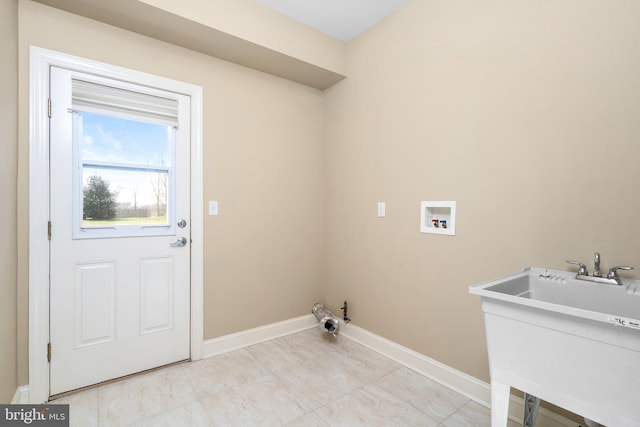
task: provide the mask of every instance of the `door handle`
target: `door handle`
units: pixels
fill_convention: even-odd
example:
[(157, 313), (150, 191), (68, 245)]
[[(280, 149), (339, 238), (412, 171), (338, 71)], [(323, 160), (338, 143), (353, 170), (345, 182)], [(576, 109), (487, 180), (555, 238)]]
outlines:
[(180, 238), (179, 238), (175, 241), (170, 243), (170, 246), (173, 247), (181, 247), (186, 246), (187, 242), (187, 238), (186, 237), (182, 237)]

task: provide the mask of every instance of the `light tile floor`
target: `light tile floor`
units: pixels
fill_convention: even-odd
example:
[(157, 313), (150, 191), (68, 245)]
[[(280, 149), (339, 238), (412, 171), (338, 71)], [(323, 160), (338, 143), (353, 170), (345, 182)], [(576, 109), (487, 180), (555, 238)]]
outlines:
[(53, 403), (70, 403), (71, 426), (85, 427), (130, 426), (158, 427), (203, 426), (285, 426), (289, 427), (378, 426), (441, 426), (445, 427), (490, 426), (489, 410), (429, 379), (414, 372), (347, 338), (328, 336), (315, 328), (203, 360), (170, 367), (95, 388), (62, 398)]

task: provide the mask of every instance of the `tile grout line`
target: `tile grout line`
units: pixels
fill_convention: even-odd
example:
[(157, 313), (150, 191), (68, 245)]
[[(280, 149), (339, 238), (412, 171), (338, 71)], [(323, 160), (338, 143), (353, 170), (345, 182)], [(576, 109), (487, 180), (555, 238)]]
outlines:
[(440, 422), (439, 421), (438, 426), (442, 426), (443, 425), (450, 419), (455, 415), (461, 410), (472, 402), (470, 399), (467, 399), (467, 402), (466, 402), (462, 405)]
[[(183, 374), (186, 378), (190, 386), (195, 397), (195, 400), (192, 402), (187, 402), (184, 406), (188, 405), (194, 402), (199, 404), (206, 416), (208, 421), (209, 420), (212, 424), (214, 421), (209, 413), (204, 408), (202, 401), (203, 398), (200, 397), (197, 392), (194, 384), (191, 377), (187, 372), (186, 366), (181, 367)], [(194, 363), (192, 361), (188, 363)]]

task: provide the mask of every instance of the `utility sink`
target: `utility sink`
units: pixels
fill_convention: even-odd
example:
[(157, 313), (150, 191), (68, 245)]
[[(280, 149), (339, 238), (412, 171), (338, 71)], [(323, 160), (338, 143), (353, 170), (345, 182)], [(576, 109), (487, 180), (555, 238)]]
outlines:
[(523, 272), (471, 287), (470, 293), (548, 310), (605, 322), (618, 323), (622, 320), (629, 320), (628, 326), (640, 329), (640, 282), (626, 279), (623, 286), (611, 285), (575, 280), (575, 273), (538, 268), (527, 268)]
[(509, 390), (513, 387), (608, 426), (640, 426), (640, 408), (637, 397), (640, 393), (640, 280), (623, 279), (623, 286), (576, 280), (575, 273), (532, 267), (516, 274), (470, 287), (469, 292), (481, 297), (486, 329), (492, 387), (492, 427), (507, 426)]

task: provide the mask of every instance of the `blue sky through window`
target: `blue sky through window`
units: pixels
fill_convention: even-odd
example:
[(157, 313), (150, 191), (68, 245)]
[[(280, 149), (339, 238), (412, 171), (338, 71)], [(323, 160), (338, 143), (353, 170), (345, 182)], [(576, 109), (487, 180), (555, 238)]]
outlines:
[[(118, 202), (124, 206), (128, 204), (139, 208), (145, 206), (155, 206), (157, 215), (158, 198), (166, 206), (168, 194), (168, 177), (161, 173), (136, 170), (132, 168), (157, 167), (168, 167), (172, 163), (170, 146), (173, 140), (173, 130), (171, 126), (84, 112), (80, 112), (82, 127), (80, 151), (83, 163), (98, 163), (102, 165), (110, 165), (127, 166), (121, 168), (89, 166), (83, 167), (83, 187), (90, 176), (99, 175), (110, 183), (110, 190), (118, 192)], [(164, 178), (164, 190), (160, 183)]]
[(168, 138), (169, 126), (96, 114), (82, 112), (83, 129), (82, 152), (83, 160), (157, 166), (166, 166), (169, 160), (169, 142)]

